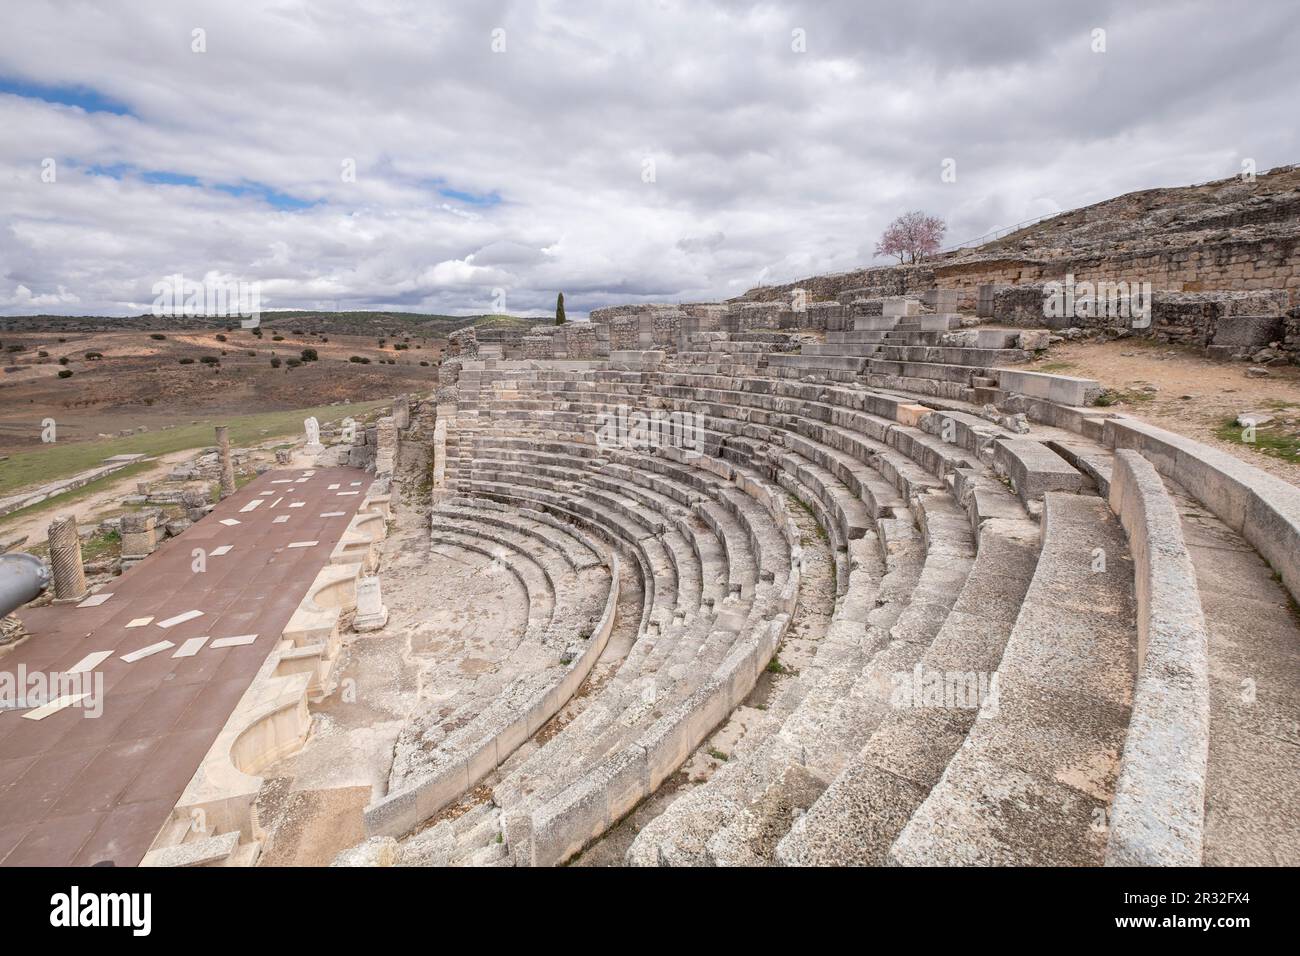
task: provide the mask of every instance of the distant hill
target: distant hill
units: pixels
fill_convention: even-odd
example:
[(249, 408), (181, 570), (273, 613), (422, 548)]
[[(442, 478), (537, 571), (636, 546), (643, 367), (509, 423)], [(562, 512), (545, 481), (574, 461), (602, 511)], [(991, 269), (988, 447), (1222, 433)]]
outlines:
[[(489, 314), (462, 316), (395, 311), (294, 311), (263, 312), (261, 326), (273, 329), (285, 329), (312, 334), (361, 335), (371, 336), (420, 335), (428, 337), (444, 337), (450, 332), (470, 326), (491, 329), (524, 329), (547, 321), (546, 317), (523, 318), (509, 315)], [(126, 317), (40, 315), (0, 316), (0, 330), (22, 332), (55, 332), (209, 330), (238, 326), (238, 318), (143, 315)]]

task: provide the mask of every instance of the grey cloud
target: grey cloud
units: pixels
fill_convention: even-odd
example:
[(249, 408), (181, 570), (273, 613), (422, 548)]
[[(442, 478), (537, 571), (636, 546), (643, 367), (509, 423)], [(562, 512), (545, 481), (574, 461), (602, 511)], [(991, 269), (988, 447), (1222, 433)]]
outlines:
[[(1233, 6), (1188, 0), (1141, 4), (1052, 4), (1029, 0), (982, 4), (849, 2), (794, 5), (667, 1), (655, 4), (385, 3), (365, 9), (339, 2), (297, 9), (180, 2), (157, 8), (23, 5), (10, 11), (0, 43), (0, 76), (59, 86), (83, 84), (129, 105), (134, 116), (93, 113), (0, 95), (0, 310), (129, 313), (162, 275), (219, 273), (263, 282), (273, 307), (337, 304), (461, 312), (485, 311), (499, 286), (511, 311), (547, 313), (561, 289), (573, 314), (610, 302), (728, 296), (754, 285), (869, 264), (879, 231), (897, 213), (919, 207), (947, 218), (951, 241), (1130, 190), (1232, 175), (1249, 156), (1263, 169), (1297, 159), (1291, 58), (1300, 30), (1287, 0)], [(88, 174), (97, 163), (195, 176), (203, 187), (164, 186)], [(214, 184), (254, 182), (317, 204), (298, 211), (279, 210), (256, 195), (230, 196)], [(207, 30), (208, 53), (189, 52), (194, 27)], [(1088, 49), (1093, 27), (1107, 29), (1107, 53)], [(58, 183), (41, 182), (41, 160), (59, 161)], [(507, 52), (491, 53), (491, 31), (505, 28)], [(944, 158), (957, 161), (957, 182), (939, 180)], [(807, 53), (790, 49), (794, 28), (806, 30)], [(641, 179), (646, 159), (655, 161), (655, 182)], [(344, 161), (355, 162), (355, 183), (340, 176)], [(495, 205), (456, 198), (496, 195)]]

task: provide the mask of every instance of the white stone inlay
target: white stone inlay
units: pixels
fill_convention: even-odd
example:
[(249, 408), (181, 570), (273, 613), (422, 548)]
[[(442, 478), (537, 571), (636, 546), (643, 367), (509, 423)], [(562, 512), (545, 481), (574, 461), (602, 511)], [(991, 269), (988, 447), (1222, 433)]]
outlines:
[(64, 695), (44, 705), (22, 715), (25, 719), (40, 720), (80, 701), (89, 696), (89, 692), (75, 695)]
[(284, 500), (283, 497), (278, 497), (267, 507), (271, 509), (276, 507)]
[(145, 658), (169, 649), (175, 646), (173, 642), (165, 640), (148, 646), (122, 656), (120, 659), (128, 663), (132, 663)]
[(355, 487), (361, 486), (362, 482), (360, 481), (352, 481), (351, 483), (350, 481), (350, 486)]
[(324, 518), (345, 516), (347, 514), (344, 512), (327, 512), (325, 513), (321, 513), (318, 517)]
[(293, 502), (288, 506), (291, 508), (300, 508), (305, 506), (305, 502)]
[(256, 634), (250, 634), (216, 639), (212, 641), (210, 647), (215, 649), (228, 647), (243, 646), (254, 643), (259, 636)]
[(235, 526), (241, 524), (241, 522), (235, 519), (228, 518), (222, 519), (218, 522), (226, 526)]
[(113, 592), (92, 595), (75, 606), (78, 608), (87, 608), (100, 606), (112, 597)]
[(259, 498), (251, 501), (240, 509), (240, 513), (245, 513), (254, 511), (264, 503), (264, 499)]
[(210, 552), (210, 556), (221, 556), (230, 552), (233, 548), (233, 545), (222, 545), (214, 549)]
[(188, 621), (203, 616), (202, 610), (191, 610), (174, 616), (163, 621), (158, 622), (157, 626), (165, 629)]
[(338, 496), (353, 496), (361, 494), (357, 491), (340, 491), (335, 494)]
[(286, 546), (291, 549), (296, 548), (303, 548), (316, 546), (319, 542), (315, 540), (311, 541), (292, 542)]
[(289, 520), (290, 516), (286, 514), (287, 515), (276, 516), (278, 517), (274, 518), (272, 523), (284, 523)]
[(293, 482), (293, 479), (276, 479), (278, 480), (273, 480), (269, 483), (276, 484), (288, 484)]
[(327, 490), (337, 490), (342, 486), (338, 483), (334, 483), (327, 486)]
[(134, 628), (146, 626), (154, 620), (153, 616), (132, 619), (124, 627), (130, 628)]
[(68, 669), (67, 673), (79, 673), (92, 670), (106, 659), (111, 656), (112, 651), (102, 651), (89, 654), (72, 667)]
[(195, 656), (208, 640), (207, 636), (190, 638), (184, 642), (171, 657), (175, 658), (185, 658)]

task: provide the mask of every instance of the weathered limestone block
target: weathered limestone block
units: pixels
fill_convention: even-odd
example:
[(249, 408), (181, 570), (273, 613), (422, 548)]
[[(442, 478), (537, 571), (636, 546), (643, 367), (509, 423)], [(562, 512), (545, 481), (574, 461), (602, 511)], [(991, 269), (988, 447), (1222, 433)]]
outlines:
[(352, 628), (360, 633), (379, 630), (385, 626), (388, 618), (388, 610), (382, 601), (380, 579), (375, 575), (360, 577), (356, 590), (356, 613)]
[(128, 567), (153, 553), (157, 546), (156, 526), (157, 516), (152, 512), (125, 513), (121, 520), (121, 543), (123, 566)]

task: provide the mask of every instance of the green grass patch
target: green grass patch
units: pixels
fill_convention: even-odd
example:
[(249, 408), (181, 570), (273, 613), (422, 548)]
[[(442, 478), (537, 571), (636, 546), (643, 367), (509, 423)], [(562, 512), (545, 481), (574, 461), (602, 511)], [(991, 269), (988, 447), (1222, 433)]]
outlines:
[(1300, 435), (1286, 433), (1279, 430), (1276, 423), (1270, 423), (1254, 428), (1253, 441), (1246, 441), (1248, 430), (1237, 423), (1235, 416), (1224, 419), (1221, 425), (1216, 428), (1215, 433), (1219, 439), (1255, 449), (1262, 454), (1294, 462), (1300, 460)]
[(84, 499), (116, 483), (146, 471), (153, 466), (153, 462), (142, 461), (131, 464), (120, 470), (91, 482), (80, 488), (60, 494), (48, 499), (13, 512), (0, 518), (0, 527), (23, 518), (48, 510), (53, 510)]
[[(239, 446), (253, 445), (274, 437), (302, 432), (304, 418), (315, 416), (323, 423), (351, 416), (356, 418), (386, 403), (377, 401), (235, 416), (221, 416), (203, 420), (197, 425), (188, 424), (165, 430), (154, 430), (126, 437), (76, 442), (55, 442), (33, 451), (16, 453), (0, 465), (0, 495), (73, 475), (100, 465), (105, 458), (120, 454), (142, 454), (153, 456), (214, 445), (213, 427), (218, 424), (229, 425), (232, 444)], [(111, 477), (115, 480), (124, 475), (125, 470)], [(60, 495), (59, 502), (72, 500)]]

